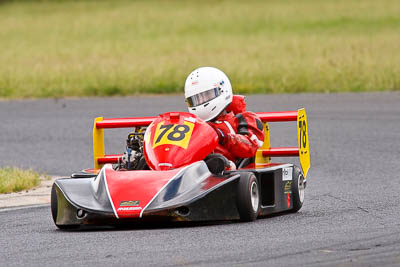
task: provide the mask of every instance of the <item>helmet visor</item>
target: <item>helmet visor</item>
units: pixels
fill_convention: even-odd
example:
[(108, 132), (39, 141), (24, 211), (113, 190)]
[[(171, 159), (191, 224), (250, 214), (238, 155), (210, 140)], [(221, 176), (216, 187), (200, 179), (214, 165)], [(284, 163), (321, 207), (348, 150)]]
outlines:
[(211, 89), (198, 94), (192, 96), (187, 98), (187, 103), (189, 107), (195, 107), (205, 103), (217, 97), (221, 94), (220, 90), (221, 89), (217, 87), (212, 89)]

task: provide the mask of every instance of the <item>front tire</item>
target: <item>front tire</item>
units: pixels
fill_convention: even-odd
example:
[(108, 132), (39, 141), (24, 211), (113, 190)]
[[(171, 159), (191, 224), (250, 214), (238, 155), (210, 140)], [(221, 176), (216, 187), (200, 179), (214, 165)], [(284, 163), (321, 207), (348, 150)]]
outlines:
[(56, 187), (55, 182), (52, 187), (51, 194), (51, 207), (52, 217), (55, 224), (56, 222), (57, 215), (58, 209), (58, 202), (56, 190)]
[(60, 225), (56, 224), (57, 215), (58, 211), (58, 201), (56, 189), (56, 185), (54, 184), (53, 184), (51, 192), (51, 210), (54, 223), (59, 229), (66, 230), (71, 229), (75, 229), (79, 227), (79, 225)]
[(303, 174), (299, 167), (295, 166), (293, 170), (293, 179), (291, 187), (293, 202), (293, 207), (291, 211), (292, 212), (296, 212), (301, 209), (302, 206), (304, 202), (305, 181), (304, 175)]
[(260, 210), (260, 192), (257, 179), (253, 173), (249, 172), (242, 173), (238, 184), (237, 193), (236, 205), (240, 216), (240, 221), (254, 221), (257, 217)]

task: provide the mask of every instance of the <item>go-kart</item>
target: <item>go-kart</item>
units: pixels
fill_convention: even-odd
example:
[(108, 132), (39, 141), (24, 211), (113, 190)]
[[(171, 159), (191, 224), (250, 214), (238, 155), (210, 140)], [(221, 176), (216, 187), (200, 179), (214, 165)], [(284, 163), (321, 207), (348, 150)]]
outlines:
[[(71, 177), (57, 179), (53, 184), (51, 196), (51, 208), (54, 222), (58, 228), (65, 229), (75, 228), (81, 225), (112, 225), (159, 221), (205, 221), (232, 220), (251, 221), (261, 216), (284, 212), (296, 212), (303, 206), (306, 176), (310, 166), (310, 159), (306, 113), (303, 108), (297, 111), (256, 113), (263, 123), (265, 135), (263, 146), (259, 148), (255, 157), (243, 159), (236, 163), (237, 169), (227, 169), (224, 159), (219, 156), (213, 157), (213, 152), (218, 144), (218, 136), (212, 127), (191, 113), (181, 112), (169, 112), (156, 117), (111, 119), (95, 118), (93, 132), (94, 168), (75, 173)], [(298, 147), (271, 147), (270, 143), (268, 122), (297, 121)], [(120, 155), (105, 155), (104, 129), (123, 127), (135, 128), (133, 132), (129, 134), (125, 153)], [(300, 157), (300, 168), (291, 163), (271, 163), (271, 157)]]

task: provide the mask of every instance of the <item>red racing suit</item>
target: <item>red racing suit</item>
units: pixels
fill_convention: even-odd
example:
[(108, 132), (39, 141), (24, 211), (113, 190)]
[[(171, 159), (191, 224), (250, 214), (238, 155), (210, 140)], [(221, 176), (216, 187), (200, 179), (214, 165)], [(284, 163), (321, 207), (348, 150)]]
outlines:
[(246, 111), (235, 115), (233, 112), (223, 113), (220, 115), (213, 121), (208, 123), (218, 132), (220, 139), (220, 143), (214, 151), (214, 153), (218, 153), (223, 155), (230, 160), (234, 162), (241, 158), (247, 158), (255, 156), (257, 149), (263, 145), (264, 135), (264, 129), (263, 124), (255, 113)]

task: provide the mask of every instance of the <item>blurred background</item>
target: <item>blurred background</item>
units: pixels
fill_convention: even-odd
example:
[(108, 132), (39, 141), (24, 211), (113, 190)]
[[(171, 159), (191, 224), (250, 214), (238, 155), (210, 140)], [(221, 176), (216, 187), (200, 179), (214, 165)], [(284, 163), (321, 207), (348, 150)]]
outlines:
[(195, 68), (201, 66), (215, 66), (225, 71), (232, 81), (235, 93), (333, 92), (400, 90), (400, 54), (398, 50), (400, 42), (400, 0), (284, 0), (212, 1), (148, 0), (129, 1), (125, 0), (101, 1), (28, 1), (0, 1), (0, 98), (62, 97), (69, 96), (98, 96), (173, 93), (182, 93), (185, 77)]

